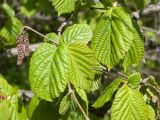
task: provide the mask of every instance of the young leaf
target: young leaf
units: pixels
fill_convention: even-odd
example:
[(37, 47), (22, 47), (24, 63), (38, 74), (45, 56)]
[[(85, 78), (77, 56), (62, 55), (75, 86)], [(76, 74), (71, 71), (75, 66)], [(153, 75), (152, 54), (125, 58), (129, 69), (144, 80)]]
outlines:
[(69, 108), (70, 102), (71, 102), (70, 95), (65, 95), (67, 96), (64, 96), (60, 104), (59, 110), (59, 114), (64, 115)]
[(55, 8), (58, 12), (58, 16), (60, 16), (62, 14), (67, 13), (71, 13), (75, 8), (75, 4), (76, 0), (52, 0), (52, 3)]
[(91, 39), (92, 37), (92, 31), (91, 27), (85, 24), (75, 24), (71, 26), (66, 29), (62, 35), (62, 40), (66, 43), (72, 43), (77, 41), (82, 42), (87, 44)]
[(43, 99), (48, 101), (52, 101), (52, 98), (58, 97), (64, 90), (66, 87), (68, 78), (67, 80), (68, 61), (68, 58), (66, 46), (62, 45), (61, 44), (58, 48), (54, 45), (49, 43), (43, 43), (43, 44), (39, 46), (39, 47), (34, 53), (31, 59), (30, 66), (29, 74), (29, 78), (31, 83), (31, 88), (36, 95)]
[(57, 108), (56, 103), (52, 102), (48, 102), (43, 100), (38, 99), (38, 97), (34, 96), (31, 101), (29, 105), (29, 109), (28, 112), (30, 120), (59, 120), (59, 119), (58, 106)]
[(133, 22), (134, 25), (133, 29), (133, 33), (132, 31), (133, 35), (133, 41), (128, 52), (127, 53), (124, 58), (122, 66), (123, 66), (125, 70), (127, 70), (125, 69), (129, 66), (128, 65), (135, 63), (139, 63), (142, 59), (144, 55), (144, 43), (143, 38), (138, 27), (137, 23)]
[(141, 78), (141, 74), (138, 72), (131, 74), (128, 78), (128, 83), (129, 87), (134, 88), (132, 89), (137, 89), (140, 83)]
[(142, 95), (141, 94), (138, 90), (130, 88), (129, 88), (126, 84), (121, 87), (123, 88), (120, 88), (116, 94), (111, 110), (112, 111), (111, 116), (111, 120), (147, 120), (148, 118), (148, 113), (147, 106)]
[(107, 66), (109, 71), (114, 65), (115, 65), (122, 59), (123, 59), (126, 53), (129, 49), (133, 39), (132, 30), (132, 22), (130, 17), (128, 13), (127, 14), (127, 10), (121, 7), (113, 7), (115, 8), (110, 8), (110, 9), (106, 11), (99, 21), (96, 28), (95, 33), (91, 42), (91, 47), (94, 51), (98, 60), (103, 64)]
[(111, 84), (107, 86), (105, 90), (104, 90), (102, 94), (96, 101), (93, 105), (93, 107), (98, 108), (102, 107), (104, 104), (110, 100), (114, 92), (118, 87), (119, 85), (123, 80), (121, 79), (115, 79)]

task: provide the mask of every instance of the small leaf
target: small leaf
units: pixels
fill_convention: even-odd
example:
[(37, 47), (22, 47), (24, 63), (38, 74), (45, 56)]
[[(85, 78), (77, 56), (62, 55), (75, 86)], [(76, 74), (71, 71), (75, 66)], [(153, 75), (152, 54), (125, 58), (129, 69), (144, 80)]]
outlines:
[(92, 36), (92, 31), (91, 27), (86, 24), (75, 24), (71, 26), (66, 29), (62, 35), (62, 38), (65, 43), (72, 43), (77, 41), (86, 43), (86, 44), (91, 40)]
[(113, 7), (115, 8), (110, 8), (110, 9), (106, 11), (97, 24), (97, 26), (95, 32), (95, 33), (91, 42), (91, 47), (95, 53), (98, 60), (103, 64), (107, 66), (108, 70), (109, 70), (115, 65), (122, 59), (123, 59), (126, 53), (129, 49), (133, 39), (132, 30), (132, 23), (131, 18), (129, 15), (129, 14), (125, 8), (119, 7)]
[(132, 89), (137, 89), (140, 83), (141, 78), (141, 74), (138, 72), (131, 74), (128, 78), (128, 83), (129, 87), (134, 88)]
[(59, 114), (64, 115), (67, 111), (69, 108), (71, 100), (69, 95), (65, 95), (67, 96), (64, 96), (60, 104), (59, 110)]
[(58, 107), (57, 108), (56, 103), (52, 102), (48, 102), (43, 100), (38, 99), (38, 97), (34, 96), (31, 101), (29, 105), (29, 109), (28, 112), (30, 120), (59, 120)]
[(142, 95), (141, 94), (138, 90), (130, 88), (126, 85), (126, 84), (121, 87), (123, 88), (120, 88), (116, 94), (114, 101), (112, 105), (111, 112), (112, 110), (111, 116), (111, 120), (148, 120), (148, 113), (147, 106)]
[(141, 33), (140, 32), (139, 28), (136, 22), (133, 22), (134, 25), (133, 30), (133, 41), (128, 52), (127, 53), (124, 58), (122, 65), (124, 68), (126, 72), (126, 68), (129, 67), (127, 66), (135, 63), (139, 64), (138, 63), (143, 59), (144, 55), (144, 41)]
[(149, 112), (148, 116), (148, 120), (155, 120), (156, 119), (156, 115), (154, 110), (151, 105), (147, 105), (148, 109), (148, 114)]
[(76, 0), (52, 0), (52, 3), (55, 8), (58, 12), (58, 16), (60, 16), (62, 14), (67, 13), (71, 13), (75, 8), (75, 4)]
[(106, 87), (106, 88), (100, 96), (93, 105), (93, 107), (98, 108), (102, 107), (104, 104), (110, 100), (113, 94), (123, 80), (121, 79), (115, 79), (111, 84)]

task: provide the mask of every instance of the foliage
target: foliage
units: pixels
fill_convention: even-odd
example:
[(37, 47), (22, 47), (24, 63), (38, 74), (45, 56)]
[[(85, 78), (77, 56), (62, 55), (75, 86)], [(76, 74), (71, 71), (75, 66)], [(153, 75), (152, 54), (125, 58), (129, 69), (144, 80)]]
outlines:
[[(29, 27), (23, 26), (21, 21), (16, 12), (9, 3), (3, 3), (0, 8), (6, 20), (0, 30), (0, 41), (4, 47), (8, 46), (11, 47), (16, 45), (16, 40), (19, 33), (27, 32), (31, 31), (39, 35), (44, 38), (43, 42), (38, 47), (31, 56), (29, 68), (29, 82), (31, 90), (34, 94), (29, 104), (24, 105), (23, 101), (21, 101), (19, 94), (20, 90), (16, 87), (11, 86), (0, 74), (0, 119), (5, 120), (25, 120), (29, 119), (34, 120), (78, 120), (101, 119), (97, 114), (92, 113), (92, 109), (100, 109), (104, 107), (110, 115), (107, 115), (105, 110), (105, 115), (102, 119), (121, 120), (153, 120), (159, 117), (160, 112), (160, 87), (152, 75), (144, 79), (139, 71), (135, 69), (129, 70), (135, 63), (138, 67), (144, 56), (144, 39), (141, 27), (140, 22), (133, 17), (132, 13), (133, 11), (128, 7), (122, 5), (118, 7), (117, 2), (109, 0), (90, 1), (86, 0), (52, 0), (48, 2), (41, 0), (34, 1), (30, 0), (24, 0), (19, 2), (23, 4), (19, 8), (21, 15), (26, 17), (26, 19), (34, 17), (38, 11), (43, 11), (45, 15), (51, 14), (50, 12), (53, 8), (57, 13), (58, 18), (66, 18), (59, 28), (56, 28), (58, 32), (50, 32), (44, 35)], [(144, 8), (149, 4), (147, 0), (139, 1), (133, 0), (129, 2), (126, 0), (119, 0), (118, 3), (132, 3), (136, 10), (140, 10)], [(106, 76), (108, 81), (107, 84), (103, 84)], [(99, 98), (96, 93), (97, 91), (100, 91)], [(96, 96), (94, 101), (91, 96)], [(51, 28), (45, 27), (50, 31), (51, 31)], [(79, 14), (83, 11), (83, 15)], [(37, 39), (32, 33), (31, 35)], [(112, 80), (108, 79), (110, 76)], [(31, 43), (34, 41), (32, 38)]]

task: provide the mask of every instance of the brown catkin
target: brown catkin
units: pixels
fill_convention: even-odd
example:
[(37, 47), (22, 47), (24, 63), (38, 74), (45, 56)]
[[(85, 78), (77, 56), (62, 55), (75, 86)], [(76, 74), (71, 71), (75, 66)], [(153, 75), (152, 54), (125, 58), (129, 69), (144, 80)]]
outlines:
[(23, 43), (24, 41), (24, 51), (25, 49), (24, 53), (25, 51), (25, 56), (29, 56), (30, 51), (29, 48), (29, 44), (28, 31), (26, 30), (24, 30)]
[(23, 37), (21, 33), (19, 35), (18, 33), (17, 41), (17, 45), (18, 43), (17, 48), (18, 55), (17, 60), (17, 65), (21, 65), (23, 61), (24, 56), (24, 52), (23, 41)]

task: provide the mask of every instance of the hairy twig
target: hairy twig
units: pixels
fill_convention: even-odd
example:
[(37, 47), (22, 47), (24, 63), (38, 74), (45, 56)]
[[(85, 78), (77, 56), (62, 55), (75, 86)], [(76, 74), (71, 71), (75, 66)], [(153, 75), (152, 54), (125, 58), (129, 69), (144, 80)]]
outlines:
[(24, 26), (24, 29), (29, 30), (39, 35), (44, 38), (45, 38), (49, 41), (57, 45), (59, 45), (59, 43), (47, 37), (41, 33), (28, 26)]
[(71, 14), (65, 19), (64, 23), (63, 21), (60, 27), (59, 27), (57, 31), (58, 31), (58, 35), (61, 35), (63, 29), (71, 20), (71, 15), (73, 14)]
[(68, 89), (69, 93), (73, 99), (73, 100), (78, 107), (82, 113), (85, 119), (85, 120), (89, 120), (88, 116), (87, 115), (84, 111), (82, 107), (76, 97), (74, 93), (72, 88), (71, 87), (70, 83), (68, 83)]

